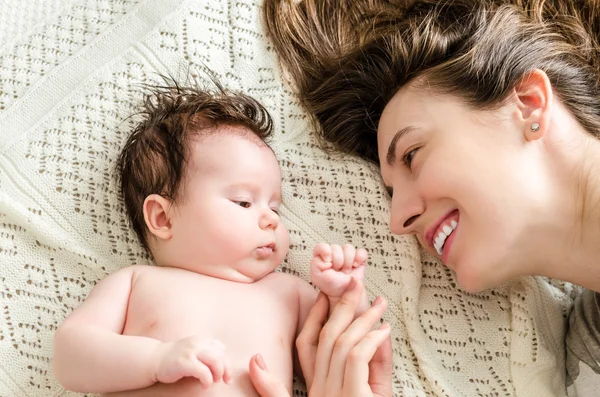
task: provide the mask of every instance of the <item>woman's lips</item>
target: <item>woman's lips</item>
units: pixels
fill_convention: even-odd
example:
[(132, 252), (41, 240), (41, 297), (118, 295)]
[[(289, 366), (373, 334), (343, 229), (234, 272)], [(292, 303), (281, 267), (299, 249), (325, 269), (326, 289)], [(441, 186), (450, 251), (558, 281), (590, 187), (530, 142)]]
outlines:
[(428, 231), (426, 240), (439, 256), (443, 257), (445, 252), (449, 250), (455, 231), (458, 226), (460, 217), (459, 211), (455, 209), (449, 212), (438, 220)]

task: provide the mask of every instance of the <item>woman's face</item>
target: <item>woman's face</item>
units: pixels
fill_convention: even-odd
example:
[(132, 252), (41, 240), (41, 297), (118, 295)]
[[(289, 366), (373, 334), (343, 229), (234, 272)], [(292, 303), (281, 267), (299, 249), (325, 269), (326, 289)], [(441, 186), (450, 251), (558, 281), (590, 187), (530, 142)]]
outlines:
[(474, 111), (454, 96), (437, 94), (429, 90), (409, 85), (400, 90), (384, 109), (378, 129), (378, 149), (383, 180), (392, 196), (390, 228), (393, 234), (416, 234), (421, 244), (456, 272), (460, 284), (465, 290), (473, 292), (496, 286), (510, 278), (530, 272), (527, 260), (535, 247), (530, 246), (528, 236), (548, 218), (548, 206), (543, 197), (549, 188), (548, 179), (542, 172), (539, 144), (526, 140), (523, 131), (523, 119), (516, 104), (506, 104), (492, 111)]

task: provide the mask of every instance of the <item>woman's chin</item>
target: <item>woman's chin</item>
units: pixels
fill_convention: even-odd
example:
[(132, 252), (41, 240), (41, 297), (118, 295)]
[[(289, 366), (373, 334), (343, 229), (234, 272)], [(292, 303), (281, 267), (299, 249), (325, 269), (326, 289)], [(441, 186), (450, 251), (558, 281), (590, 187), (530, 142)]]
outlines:
[(495, 286), (486, 274), (489, 275), (489, 269), (487, 272), (480, 267), (457, 266), (456, 274), (459, 286), (466, 292), (471, 293), (478, 293), (493, 287)]

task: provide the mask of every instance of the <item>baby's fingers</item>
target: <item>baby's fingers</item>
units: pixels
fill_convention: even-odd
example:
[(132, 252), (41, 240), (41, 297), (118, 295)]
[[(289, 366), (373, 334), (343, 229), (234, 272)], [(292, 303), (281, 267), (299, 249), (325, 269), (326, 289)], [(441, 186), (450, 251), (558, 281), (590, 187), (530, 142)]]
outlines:
[(354, 262), (355, 264), (355, 260), (356, 254), (357, 254), (356, 249), (353, 245), (349, 244), (344, 244), (346, 245), (342, 246), (344, 261), (342, 271), (344, 273), (349, 273), (352, 269)]
[(322, 242), (318, 244), (314, 247), (313, 253), (313, 257), (319, 259), (323, 262), (326, 262), (331, 263), (333, 259), (332, 256), (332, 249), (330, 245)]
[(231, 365), (228, 359), (226, 359), (224, 363), (224, 370), (222, 380), (227, 384), (229, 384), (232, 380)]
[(213, 379), (213, 375), (210, 369), (203, 363), (199, 361), (191, 359), (193, 360), (187, 360), (182, 363), (182, 368), (181, 368), (183, 376), (180, 379), (184, 377), (193, 377), (199, 380), (199, 381), (205, 389), (209, 387), (214, 383)]
[(368, 254), (366, 250), (362, 248), (359, 248), (356, 252), (354, 263), (354, 266), (357, 267), (362, 265), (366, 262), (368, 258)]
[(213, 350), (206, 350), (202, 351), (197, 354), (197, 358), (209, 369), (211, 373), (212, 381), (216, 382), (220, 382), (222, 380), (227, 383), (231, 379), (230, 371), (230, 367), (228, 360), (223, 351), (219, 349)]
[(341, 271), (344, 266), (344, 252), (341, 246), (336, 244), (332, 244), (331, 247), (332, 255), (332, 259), (333, 269), (337, 271)]

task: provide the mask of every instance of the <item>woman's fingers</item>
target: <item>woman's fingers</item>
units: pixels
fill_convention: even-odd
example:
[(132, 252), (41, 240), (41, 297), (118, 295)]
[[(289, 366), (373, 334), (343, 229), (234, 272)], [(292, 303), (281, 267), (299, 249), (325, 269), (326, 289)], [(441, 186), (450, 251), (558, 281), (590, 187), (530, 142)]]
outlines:
[[(391, 361), (391, 352), (390, 329), (389, 324), (385, 323), (376, 330), (370, 332), (355, 346), (349, 352), (344, 374), (345, 382), (344, 384), (345, 396), (363, 396), (367, 391), (375, 396), (391, 396), (391, 362), (386, 362), (379, 368), (370, 368), (370, 363), (374, 357), (379, 348), (385, 344), (389, 351), (389, 360)], [(388, 357), (387, 351), (383, 357)], [(386, 370), (383, 374), (381, 369)]]
[(391, 397), (392, 395), (392, 384), (393, 362), (393, 354), (392, 350), (391, 331), (390, 334), (378, 348), (375, 354), (369, 364), (369, 382), (374, 396)]
[[(329, 370), (334, 346), (339, 337), (348, 327), (354, 319), (354, 316), (359, 306), (363, 290), (363, 284), (352, 278), (348, 288), (332, 311), (327, 322), (323, 327), (319, 335), (313, 382), (316, 386), (318, 390), (322, 390), (327, 382), (331, 385), (333, 384), (329, 380)], [(341, 382), (339, 386), (341, 389)]]
[[(372, 330), (385, 312), (388, 303), (382, 298), (377, 299), (369, 309), (356, 319), (354, 317), (360, 305), (363, 292), (362, 283), (353, 278), (345, 293), (332, 309), (328, 320), (329, 300), (321, 293), (309, 314), (302, 330), (296, 341), (298, 355), (308, 390), (319, 395), (342, 395), (350, 397), (369, 395), (385, 397), (391, 397), (391, 385), (392, 357), (389, 325), (385, 324), (376, 330)], [(256, 388), (263, 397), (275, 396), (272, 389), (260, 389), (258, 381)], [(258, 378), (257, 374), (251, 376)]]
[(319, 342), (319, 338), (324, 323), (326, 322), (329, 308), (329, 301), (323, 293), (319, 293), (318, 297), (314, 305), (311, 309), (308, 315), (303, 328), (296, 340), (296, 345), (298, 357), (308, 391), (312, 386), (315, 370), (315, 362), (317, 354), (317, 349)]
[(368, 337), (368, 335), (381, 318), (387, 307), (387, 303), (384, 298), (379, 297), (374, 301), (372, 306), (360, 316), (354, 320), (342, 334), (336, 340), (329, 367), (328, 382), (334, 385), (345, 383), (345, 367), (350, 353), (353, 348), (358, 345), (361, 340)]
[(261, 397), (290, 397), (290, 395), (284, 384), (271, 373), (267, 369), (263, 359), (260, 355), (256, 355), (251, 358), (249, 365), (249, 372), (251, 380), (256, 390)]

